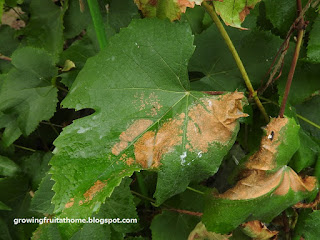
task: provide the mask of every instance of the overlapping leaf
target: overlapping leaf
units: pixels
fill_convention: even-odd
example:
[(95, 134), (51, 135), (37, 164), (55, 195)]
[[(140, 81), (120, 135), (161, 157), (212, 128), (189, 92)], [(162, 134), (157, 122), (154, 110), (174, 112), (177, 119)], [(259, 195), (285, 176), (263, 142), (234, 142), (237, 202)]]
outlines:
[(2, 138), (6, 145), (9, 145), (18, 138), (21, 134), (28, 135), (35, 129), (40, 121), (50, 119), (55, 112), (57, 100), (57, 89), (51, 83), (51, 78), (57, 75), (57, 71), (52, 56), (43, 50), (29, 47), (17, 49), (13, 54), (12, 59), (13, 68), (5, 75), (1, 82), (0, 97), (0, 128), (5, 128)]
[(69, 96), (64, 100), (63, 106), (77, 109), (92, 108), (96, 112), (90, 116), (77, 120), (65, 129), (55, 142), (55, 157), (51, 160), (53, 179), (57, 182), (54, 186), (55, 196), (53, 200), (56, 206), (55, 212), (63, 212), (63, 216), (90, 216), (112, 192), (124, 176), (129, 176), (135, 171), (142, 169), (159, 170), (158, 184), (155, 196), (159, 204), (169, 197), (185, 190), (190, 181), (198, 181), (216, 172), (223, 157), (233, 144), (239, 127), (237, 119), (246, 115), (241, 113), (243, 94), (238, 92), (228, 94), (221, 96), (210, 96), (204, 93), (188, 91), (187, 62), (193, 52), (193, 38), (188, 26), (154, 19), (136, 20), (109, 41), (108, 47), (95, 57), (90, 59), (72, 86)]
[(228, 25), (229, 25), (233, 27), (242, 28), (241, 24), (250, 12), (260, 0), (242, 0), (234, 1), (230, 0), (227, 0), (223, 1), (214, 1), (214, 6), (216, 11), (221, 17), (227, 26)]
[(261, 140), (260, 149), (255, 153), (249, 157), (245, 164), (246, 170), (242, 173), (243, 177), (234, 187), (222, 194), (208, 193), (207, 198), (207, 204), (204, 211), (203, 220), (209, 231), (214, 231), (220, 233), (227, 233), (232, 230), (245, 221), (258, 220), (269, 222), (276, 216), (285, 209), (290, 206), (317, 192), (318, 188), (316, 177), (306, 177), (303, 179), (296, 174), (290, 167), (285, 166), (299, 147), (299, 136), (298, 138), (299, 127), (292, 118), (280, 118), (272, 119), (266, 128), (267, 135)]

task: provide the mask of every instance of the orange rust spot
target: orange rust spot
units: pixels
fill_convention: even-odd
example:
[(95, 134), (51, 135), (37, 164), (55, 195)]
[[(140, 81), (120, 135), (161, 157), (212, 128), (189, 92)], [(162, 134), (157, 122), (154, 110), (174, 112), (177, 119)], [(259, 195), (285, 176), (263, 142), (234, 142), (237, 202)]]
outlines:
[[(260, 149), (256, 153), (249, 157), (248, 162), (247, 160), (246, 167), (249, 169), (266, 170), (270, 170), (274, 169), (276, 164), (274, 160), (276, 156), (277, 149), (283, 140), (283, 138), (281, 134), (281, 130), (285, 128), (288, 122), (288, 118), (282, 118), (273, 118), (267, 126), (265, 130), (266, 130), (267, 135), (262, 138), (260, 145)], [(271, 134), (273, 138), (272, 142), (269, 138)]]
[(288, 193), (289, 189), (291, 189), (295, 192), (302, 191), (311, 191), (316, 187), (316, 183), (317, 181), (315, 177), (307, 176), (307, 177), (303, 179), (300, 177), (290, 168), (289, 170), (285, 172), (283, 179), (280, 186), (276, 189), (275, 194), (280, 195), (285, 195)]
[(130, 158), (127, 159), (126, 162), (127, 165), (130, 166), (134, 163), (134, 159), (130, 157)]
[(69, 208), (73, 206), (74, 202), (74, 198), (71, 198), (69, 202), (65, 204), (65, 208)]
[(239, 92), (234, 92), (223, 95), (216, 99), (208, 98), (201, 99), (201, 104), (194, 105), (190, 110), (188, 114), (187, 137), (189, 142), (188, 149), (191, 151), (198, 151), (207, 152), (209, 145), (213, 142), (218, 142), (225, 145), (229, 140), (238, 123), (237, 118), (249, 116), (242, 112), (242, 100), (244, 97), (243, 93)]
[(277, 187), (280, 183), (282, 179), (283, 175), (283, 169), (279, 169), (276, 173), (268, 175), (265, 171), (252, 170), (250, 175), (243, 179), (237, 182), (236, 186), (228, 190), (225, 193), (217, 195), (222, 198), (227, 198), (233, 200), (237, 200), (250, 199), (259, 197), (268, 193)]
[(147, 109), (150, 109), (150, 112), (147, 112), (146, 115), (149, 116), (155, 116), (159, 113), (158, 112), (162, 107), (162, 106), (158, 97), (155, 93), (150, 93), (149, 96), (146, 97), (143, 92), (142, 94), (137, 94), (133, 97), (135, 97), (135, 99), (133, 102), (136, 107), (137, 105), (137, 109), (140, 111), (143, 111)]
[(127, 130), (121, 133), (119, 138), (120, 140), (120, 142), (116, 143), (113, 147), (111, 151), (114, 155), (118, 156), (121, 152), (127, 148), (129, 143), (131, 142), (142, 133), (153, 123), (151, 120), (145, 119), (141, 119), (133, 122), (133, 124), (131, 124)]
[(150, 131), (145, 133), (134, 145), (134, 151), (136, 162), (140, 164), (143, 168), (147, 168), (154, 167), (154, 168), (159, 167), (162, 156), (163, 155), (173, 150), (174, 146), (178, 145), (182, 143), (182, 131), (181, 127), (183, 123), (184, 119), (184, 114), (180, 114), (178, 118), (170, 120), (162, 125), (159, 129), (157, 133)]
[[(85, 198), (85, 202), (91, 201), (95, 195), (103, 189), (106, 185), (107, 184), (106, 181), (103, 182), (99, 180), (97, 180), (91, 188), (90, 186), (90, 189), (86, 191), (83, 195)], [(79, 203), (81, 206), (81, 201)]]

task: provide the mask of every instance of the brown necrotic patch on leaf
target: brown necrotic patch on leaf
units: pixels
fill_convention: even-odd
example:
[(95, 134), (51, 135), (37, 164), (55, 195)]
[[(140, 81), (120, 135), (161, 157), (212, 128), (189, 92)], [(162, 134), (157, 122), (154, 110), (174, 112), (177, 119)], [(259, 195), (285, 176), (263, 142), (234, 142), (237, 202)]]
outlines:
[(251, 171), (251, 174), (245, 178), (237, 182), (237, 184), (232, 188), (228, 190), (224, 193), (217, 196), (223, 198), (227, 198), (233, 200), (242, 200), (256, 198), (264, 195), (275, 189), (281, 183), (283, 176), (283, 168), (282, 168), (273, 174), (269, 174), (264, 171), (255, 170)]
[(270, 123), (267, 125), (265, 130), (267, 134), (262, 139), (260, 144), (260, 148), (254, 155), (250, 156), (246, 164), (246, 168), (250, 169), (263, 170), (273, 170), (276, 166), (275, 160), (278, 146), (284, 141), (284, 136), (281, 132), (281, 130), (285, 129), (288, 122), (288, 118), (275, 118), (271, 119)]
[(217, 99), (207, 98), (201, 99), (201, 103), (192, 106), (188, 114), (187, 137), (189, 142), (188, 149), (190, 151), (196, 151), (207, 152), (209, 145), (215, 142), (225, 145), (230, 139), (233, 132), (238, 124), (237, 119), (248, 116), (242, 112), (242, 100), (244, 97), (243, 93), (239, 92), (234, 92), (223, 95)]
[(74, 198), (71, 198), (69, 202), (65, 204), (65, 208), (69, 208), (73, 206), (74, 202)]
[[(101, 191), (105, 187), (107, 183), (106, 182), (108, 181), (103, 181), (103, 182), (99, 180), (97, 180), (91, 188), (86, 191), (83, 195), (85, 197), (85, 201), (84, 202), (86, 202), (91, 201), (96, 194)], [(80, 202), (80, 206), (83, 202), (81, 200)]]
[(162, 156), (167, 153), (173, 151), (174, 147), (182, 143), (182, 125), (184, 121), (185, 116), (182, 112), (177, 118), (170, 120), (162, 125), (157, 132), (151, 131), (146, 132), (134, 145), (134, 151), (136, 162), (144, 168), (155, 168), (159, 167)]
[(308, 191), (312, 191), (316, 187), (317, 181), (315, 177), (309, 176), (308, 176), (303, 179), (295, 173), (295, 171), (290, 168), (284, 173), (283, 179), (279, 187), (276, 189), (275, 194), (278, 195), (285, 195), (288, 193), (289, 189), (293, 190), (294, 192), (303, 191), (301, 192)]
[(243, 224), (241, 225), (243, 232), (244, 232), (250, 237), (254, 239), (259, 240), (275, 239), (275, 238), (279, 232), (277, 231), (272, 231), (267, 228), (263, 223), (257, 220), (255, 220)]
[(151, 120), (145, 119), (141, 119), (133, 122), (128, 128), (128, 129), (121, 133), (119, 138), (120, 140), (120, 142), (116, 143), (111, 150), (114, 155), (118, 156), (121, 152), (127, 148), (130, 142), (131, 142), (137, 137), (141, 134), (153, 123)]

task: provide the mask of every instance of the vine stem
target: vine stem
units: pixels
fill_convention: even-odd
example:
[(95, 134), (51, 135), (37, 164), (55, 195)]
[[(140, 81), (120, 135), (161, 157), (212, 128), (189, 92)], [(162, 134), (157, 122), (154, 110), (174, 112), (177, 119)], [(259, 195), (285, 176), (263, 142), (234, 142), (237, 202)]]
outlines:
[[(297, 63), (301, 47), (304, 34), (304, 30), (305, 24), (303, 16), (302, 15), (297, 27), (299, 29), (298, 33), (297, 40), (294, 53), (292, 60), (290, 69), (287, 80), (284, 94), (279, 113), (280, 118), (281, 117), (285, 116), (284, 115), (286, 104), (290, 90)], [(297, 3), (298, 15), (303, 14), (302, 9), (301, 0), (297, 0)]]
[(224, 27), (216, 13), (213, 7), (206, 2), (204, 1), (203, 0), (202, 5), (206, 10), (216, 25), (225, 42), (229, 49), (239, 69), (247, 87), (251, 96), (252, 96), (263, 116), (267, 123), (268, 121), (269, 123), (269, 119), (268, 115), (259, 98), (257, 95), (257, 93), (254, 89), (249, 78), (244, 66), (233, 44), (233, 43), (230, 38)]
[(91, 16), (93, 21), (94, 27), (97, 37), (99, 43), (100, 49), (102, 49), (107, 46), (107, 42), (105, 30), (102, 16), (100, 10), (99, 4), (98, 4), (97, 0), (88, 0), (88, 4)]

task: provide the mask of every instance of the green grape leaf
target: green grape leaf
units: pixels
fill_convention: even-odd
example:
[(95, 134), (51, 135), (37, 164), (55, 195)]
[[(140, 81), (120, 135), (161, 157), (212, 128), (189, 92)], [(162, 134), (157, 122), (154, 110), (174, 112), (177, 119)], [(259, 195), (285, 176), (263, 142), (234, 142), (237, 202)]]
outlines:
[(301, 128), (299, 133), (300, 143), (300, 147), (296, 153), (294, 155), (290, 162), (290, 167), (291, 167), (297, 172), (299, 172), (307, 167), (309, 167), (315, 163), (317, 156), (320, 152), (320, 146), (302, 129)]
[(42, 224), (41, 227), (37, 228), (37, 230), (33, 233), (32, 240), (60, 240), (64, 239), (62, 238), (58, 228), (57, 225), (58, 224), (51, 223), (49, 224)]
[(52, 56), (47, 53), (46, 51), (30, 47), (25, 47), (15, 51), (12, 56), (13, 67), (8, 74), (4, 75), (4, 79), (2, 79), (0, 93), (0, 128), (6, 128), (2, 138), (7, 146), (8, 146), (22, 134), (27, 135), (34, 131), (40, 121), (50, 119), (55, 112), (57, 100), (57, 90), (51, 83), (51, 78), (57, 74), (57, 70), (54, 64)]
[(302, 239), (311, 240), (315, 240), (319, 238), (320, 234), (320, 211), (318, 210), (317, 210), (310, 213), (304, 212), (299, 214), (298, 222), (297, 223), (295, 228), (293, 240), (298, 240)]
[(204, 27), (202, 22), (205, 15), (205, 10), (200, 6), (196, 6), (193, 8), (187, 8), (186, 12), (185, 13), (181, 15), (181, 22), (188, 22), (194, 34), (200, 34), (202, 31)]
[(0, 219), (0, 236), (4, 239), (8, 240), (12, 240), (8, 227), (4, 220), (1, 217)]
[(308, 59), (314, 62), (320, 63), (320, 16), (317, 16), (312, 27), (312, 29), (310, 32), (310, 38), (308, 42), (307, 53), (307, 55)]
[[(198, 81), (191, 78), (192, 84), (191, 82), (192, 89), (206, 91), (210, 90), (223, 91), (234, 91), (237, 89), (245, 89), (242, 77), (230, 52), (222, 37), (218, 31), (217, 27), (213, 24), (210, 28), (195, 37), (195, 43), (197, 47), (189, 63), (189, 71), (194, 72), (202, 72), (205, 76)], [(271, 61), (275, 53), (270, 49), (275, 49), (283, 42), (280, 38), (275, 36), (268, 32), (259, 31), (255, 29), (251, 31), (241, 31), (231, 28), (232, 29), (227, 29), (228, 33), (234, 44), (244, 64), (254, 86), (259, 86), (261, 81), (268, 69)]]
[(265, 0), (262, 2), (264, 2), (266, 10), (266, 15), (267, 19), (271, 22), (274, 27), (278, 29), (281, 33), (285, 35), (294, 21), (297, 15), (296, 10), (296, 4), (294, 1), (288, 0), (277, 1), (269, 0)]
[(61, 8), (54, 4), (54, 2), (50, 0), (32, 0), (30, 4), (30, 13), (31, 17), (26, 27), (22, 30), (22, 34), (26, 36), (23, 42), (28, 46), (42, 48), (51, 53), (54, 57), (57, 62), (59, 53), (62, 52), (63, 48), (64, 41), (63, 36), (63, 17), (65, 10), (66, 6)]
[(207, 201), (202, 220), (208, 230), (224, 234), (230, 232), (243, 222), (255, 220), (259, 220), (265, 222), (270, 222), (274, 217), (278, 215), (284, 210), (309, 196), (313, 195), (318, 191), (317, 180), (313, 177), (307, 177), (302, 179), (289, 167), (285, 166), (273, 174), (267, 174), (266, 171), (252, 171), (250, 175), (239, 181), (236, 186), (222, 194), (217, 195), (211, 192), (207, 193)]
[(71, 240), (84, 240), (89, 239), (96, 240), (105, 239), (105, 240), (109, 239), (113, 239), (115, 238), (111, 238), (111, 230), (109, 225), (105, 224), (104, 225), (98, 224), (85, 224), (82, 229), (75, 233), (70, 239)]
[[(14, 37), (15, 31), (15, 30), (5, 25), (0, 25), (0, 36), (1, 34), (0, 43), (0, 53), (5, 56), (10, 57), (11, 55), (18, 46), (19, 45), (19, 41)], [(9, 71), (12, 66), (10, 62), (11, 61), (7, 61), (1, 60), (0, 63), (0, 73), (5, 73)]]
[(55, 181), (51, 180), (51, 175), (47, 174), (42, 180), (37, 191), (36, 191), (34, 196), (32, 199), (31, 203), (30, 210), (38, 212), (45, 214), (53, 214), (54, 206), (51, 202), (51, 200), (54, 195), (54, 193), (52, 189), (54, 182)]
[(63, 73), (59, 75), (62, 79), (61, 82), (65, 84), (68, 88), (70, 88), (75, 79), (79, 72), (83, 67), (88, 58), (94, 56), (97, 52), (93, 44), (88, 37), (85, 36), (84, 38), (79, 41), (74, 42), (70, 47), (61, 53), (59, 61), (60, 65), (63, 65), (65, 61), (70, 60), (75, 63), (75, 68), (74, 68), (67, 72)]
[(21, 158), (22, 164), (22, 169), (31, 180), (32, 178), (32, 186), (34, 190), (38, 189), (38, 187), (41, 181), (45, 176), (49, 169), (49, 167), (48, 163), (52, 156), (51, 152), (46, 153), (42, 152), (36, 152), (29, 156)]
[(250, 12), (260, 0), (240, 0), (236, 1), (226, 0), (224, 1), (215, 1), (213, 2), (216, 12), (220, 15), (224, 22), (227, 26), (230, 26), (243, 29), (241, 26), (242, 23)]
[(0, 155), (0, 175), (5, 176), (13, 176), (17, 174), (20, 170), (19, 166), (13, 161), (7, 157), (3, 156)]
[(311, 121), (312, 124), (311, 124), (300, 118), (299, 117), (299, 121), (303, 129), (308, 132), (312, 136), (319, 140), (318, 141), (319, 143), (320, 139), (320, 113), (319, 109), (320, 103), (320, 96), (315, 95), (315, 96), (300, 104), (296, 106), (297, 113), (298, 113), (308, 120)]
[[(308, 98), (315, 92), (320, 89), (320, 83), (319, 79), (320, 69), (320, 64), (313, 64), (306, 62), (298, 62), (294, 75), (292, 87), (290, 88), (290, 92), (288, 97), (288, 101), (293, 105), (299, 104)], [(277, 81), (278, 89), (278, 93), (280, 97), (278, 102), (282, 102), (282, 97), (284, 93), (287, 79), (287, 74), (288, 68)]]
[(163, 211), (162, 213), (154, 217), (151, 224), (152, 240), (183, 240), (187, 239), (190, 233), (195, 227), (199, 221), (199, 217), (183, 214), (177, 212)]
[(55, 155), (51, 161), (51, 174), (56, 182), (54, 186), (55, 195), (53, 199), (57, 213), (62, 212), (67, 216), (89, 216), (96, 211), (105, 200), (120, 183), (122, 178), (142, 169), (159, 170), (157, 189), (155, 195), (159, 203), (176, 194), (184, 191), (191, 181), (199, 181), (215, 173), (223, 158), (234, 143), (239, 127), (238, 118), (246, 116), (242, 111), (243, 93), (236, 92), (214, 97), (201, 92), (188, 91), (189, 83), (187, 72), (187, 62), (194, 50), (193, 37), (188, 25), (153, 19), (135, 20), (125, 29), (110, 39), (107, 47), (96, 56), (89, 59), (73, 84), (69, 94), (63, 102), (63, 106), (76, 109), (91, 108), (95, 110), (94, 114), (74, 121), (72, 125), (66, 127), (54, 143), (56, 147), (54, 151)]
[(12, 210), (12, 209), (2, 202), (0, 200), (0, 210)]

